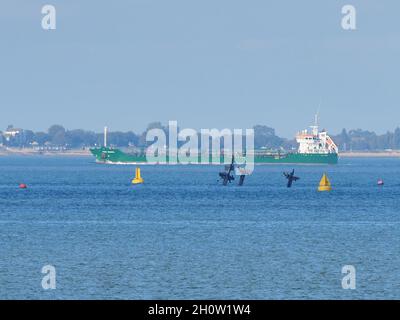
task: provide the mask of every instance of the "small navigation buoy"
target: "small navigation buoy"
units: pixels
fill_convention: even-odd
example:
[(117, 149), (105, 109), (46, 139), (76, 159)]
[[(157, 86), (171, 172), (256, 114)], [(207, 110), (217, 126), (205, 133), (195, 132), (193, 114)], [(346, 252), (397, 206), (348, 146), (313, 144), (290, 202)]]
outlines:
[(19, 186), (20, 189), (27, 189), (27, 185), (23, 183), (20, 183)]
[(135, 177), (132, 181), (132, 184), (140, 184), (144, 182), (143, 178), (141, 177), (140, 168), (138, 167), (136, 167)]
[(377, 182), (378, 187), (379, 186), (383, 186), (384, 184), (384, 183), (383, 179), (379, 179)]
[(318, 191), (331, 191), (332, 188), (329, 180), (325, 172), (321, 179), (319, 184)]

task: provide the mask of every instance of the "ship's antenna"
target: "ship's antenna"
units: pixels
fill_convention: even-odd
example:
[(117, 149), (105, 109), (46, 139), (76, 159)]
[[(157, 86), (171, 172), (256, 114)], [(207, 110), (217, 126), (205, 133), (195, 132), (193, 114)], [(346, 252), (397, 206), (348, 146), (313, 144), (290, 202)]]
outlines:
[(317, 111), (315, 115), (315, 126), (318, 126), (318, 121), (321, 105), (321, 101), (320, 101), (318, 106)]
[(318, 121), (319, 111), (321, 103), (320, 103), (318, 107), (317, 111), (314, 118), (314, 125), (310, 126), (312, 128), (312, 132), (314, 136), (318, 135)]
[(107, 147), (107, 129), (108, 129), (106, 125), (104, 128), (104, 147)]
[(320, 99), (318, 106), (317, 113), (315, 115), (315, 125), (318, 126), (319, 111), (321, 110), (321, 106), (322, 102)]

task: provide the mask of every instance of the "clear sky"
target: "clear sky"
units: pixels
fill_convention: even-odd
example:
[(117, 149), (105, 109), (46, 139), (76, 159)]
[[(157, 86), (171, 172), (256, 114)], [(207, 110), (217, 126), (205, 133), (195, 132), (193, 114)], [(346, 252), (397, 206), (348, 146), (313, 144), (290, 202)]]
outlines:
[[(113, 130), (142, 131), (150, 121), (178, 120), (180, 127), (205, 128), (248, 128), (255, 124), (264, 124), (274, 127), (279, 135), (290, 137), (310, 124), (320, 104), (320, 122), (330, 133), (338, 133), (343, 127), (370, 129), (381, 133), (400, 125), (400, 0), (348, 0), (342, 1), (300, 0), (121, 0), (109, 1), (75, 0), (0, 0), (0, 130), (9, 125), (45, 131), (51, 124), (58, 123), (70, 129), (82, 128), (100, 131), (105, 124)], [(357, 8), (357, 31), (346, 31), (341, 28), (341, 7), (350, 3)], [(57, 10), (57, 30), (45, 31), (41, 28), (41, 9), (44, 4), (53, 4)]]

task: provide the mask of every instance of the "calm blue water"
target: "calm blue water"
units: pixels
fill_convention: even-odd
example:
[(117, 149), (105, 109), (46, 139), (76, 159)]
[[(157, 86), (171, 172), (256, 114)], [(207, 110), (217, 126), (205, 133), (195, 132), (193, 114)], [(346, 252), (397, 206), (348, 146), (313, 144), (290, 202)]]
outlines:
[[(257, 166), (253, 175), (247, 178), (243, 187), (233, 185), (223, 187), (217, 183), (217, 172), (222, 168), (214, 166), (142, 166), (145, 185), (135, 186), (129, 185), (135, 168), (131, 166), (110, 166), (95, 164), (91, 158), (15, 157), (0, 157), (0, 299), (22, 298), (57, 299), (69, 298), (146, 299), (237, 299), (313, 299), (400, 298), (400, 159), (342, 159), (338, 166), (289, 166), (281, 165)], [(55, 265), (57, 272), (57, 289), (44, 291), (41, 286), (41, 268), (47, 264)], [(348, 264), (356, 266), (356, 290), (343, 290), (341, 267)], [(294, 167), (301, 178), (290, 190), (286, 188), (282, 171)], [(317, 193), (316, 188), (324, 170), (328, 173), (334, 189), (331, 193)], [(383, 188), (376, 186), (376, 180), (381, 177), (386, 181)], [(20, 181), (28, 184), (28, 190), (18, 190)]]

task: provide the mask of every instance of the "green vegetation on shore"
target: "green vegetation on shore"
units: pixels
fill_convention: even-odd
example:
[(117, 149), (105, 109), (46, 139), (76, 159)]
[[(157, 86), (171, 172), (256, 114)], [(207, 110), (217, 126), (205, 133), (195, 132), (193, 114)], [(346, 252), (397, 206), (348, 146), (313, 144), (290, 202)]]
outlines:
[[(15, 128), (10, 125), (7, 129), (0, 133), (0, 146), (19, 148), (31, 148), (41, 150), (50, 150), (81, 149), (101, 145), (103, 140), (103, 133), (98, 133), (81, 129), (68, 130), (60, 125), (53, 125), (45, 132), (37, 132), (27, 129)], [(400, 150), (400, 128), (396, 128), (393, 132), (388, 131), (386, 134), (379, 135), (374, 132), (357, 129), (348, 131), (344, 128), (340, 134), (331, 136), (338, 146), (340, 151), (369, 151)], [(297, 148), (297, 142), (293, 139), (288, 139), (277, 136), (273, 128), (263, 125), (257, 125), (253, 127), (255, 131), (255, 148), (292, 150)], [(108, 133), (108, 141), (111, 146), (120, 147), (131, 147), (142, 148), (147, 146), (146, 139), (146, 133), (149, 129), (158, 128), (168, 131), (167, 127), (158, 122), (154, 122), (149, 124), (146, 130), (141, 133), (115, 131)]]

